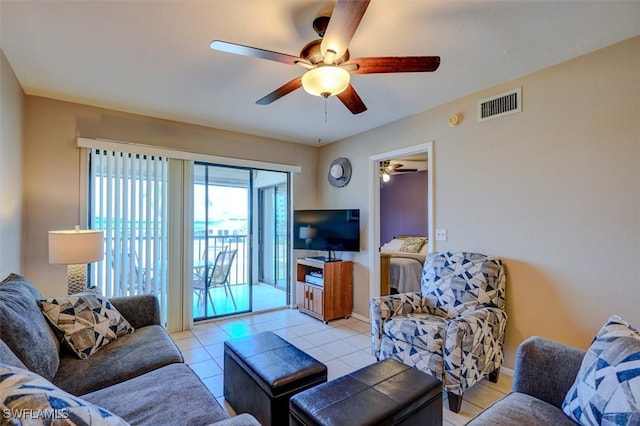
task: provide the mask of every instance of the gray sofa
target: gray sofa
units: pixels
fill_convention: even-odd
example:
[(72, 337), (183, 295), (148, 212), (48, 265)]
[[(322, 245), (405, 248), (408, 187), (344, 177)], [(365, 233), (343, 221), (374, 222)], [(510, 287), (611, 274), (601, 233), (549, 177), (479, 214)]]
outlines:
[(112, 304), (135, 329), (133, 333), (119, 337), (86, 359), (81, 359), (61, 345), (36, 303), (41, 296), (37, 289), (23, 277), (13, 274), (0, 283), (0, 364), (27, 369), (43, 377), (62, 390), (107, 410), (134, 425), (210, 425), (260, 425), (253, 417), (246, 414), (230, 418), (196, 375), (183, 361), (182, 355), (167, 332), (160, 324), (159, 306), (156, 296), (146, 295), (110, 299)]
[(512, 392), (489, 407), (466, 425), (471, 426), (524, 426), (548, 425), (559, 426), (576, 424), (563, 413), (561, 406), (580, 369), (585, 352), (581, 350), (567, 346), (538, 337), (531, 337), (523, 342), (518, 348), (512, 388)]

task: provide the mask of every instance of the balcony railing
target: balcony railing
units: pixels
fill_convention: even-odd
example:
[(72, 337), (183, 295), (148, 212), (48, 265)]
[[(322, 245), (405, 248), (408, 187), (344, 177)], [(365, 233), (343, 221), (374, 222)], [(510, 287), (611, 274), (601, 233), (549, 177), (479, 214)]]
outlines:
[(194, 267), (203, 263), (214, 263), (217, 253), (227, 250), (237, 250), (237, 254), (230, 273), (229, 280), (230, 285), (244, 284), (248, 283), (247, 278), (248, 269), (246, 264), (248, 257), (248, 250), (249, 248), (247, 235), (216, 235), (202, 236), (196, 235), (194, 238)]

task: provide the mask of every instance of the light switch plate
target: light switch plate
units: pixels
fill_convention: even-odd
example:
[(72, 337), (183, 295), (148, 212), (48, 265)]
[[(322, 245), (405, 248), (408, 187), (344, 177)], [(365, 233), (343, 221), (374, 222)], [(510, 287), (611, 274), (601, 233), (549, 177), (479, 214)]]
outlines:
[(435, 237), (437, 241), (446, 241), (447, 239), (447, 229), (436, 229), (435, 234), (436, 234)]

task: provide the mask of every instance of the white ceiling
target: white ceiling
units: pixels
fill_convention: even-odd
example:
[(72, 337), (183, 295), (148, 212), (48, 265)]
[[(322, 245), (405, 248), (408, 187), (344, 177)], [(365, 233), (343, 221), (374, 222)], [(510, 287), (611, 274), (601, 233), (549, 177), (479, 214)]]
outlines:
[(219, 39), (295, 55), (309, 41), (317, 38), (310, 25), (315, 15), (333, 2), (318, 0), (55, 1), (24, 1), (0, 0), (1, 27), (0, 44), (25, 93), (301, 143), (322, 144), (338, 140), (388, 123), (491, 86), (640, 34), (640, 1), (596, 1), (372, 0), (349, 48), (352, 58), (374, 56), (440, 55), (441, 67), (433, 73), (354, 75), (351, 81), (369, 110), (354, 116), (335, 98), (328, 99), (326, 123), (324, 99), (310, 96), (300, 89), (265, 107), (254, 102), (305, 71), (300, 67), (210, 50), (209, 41)]

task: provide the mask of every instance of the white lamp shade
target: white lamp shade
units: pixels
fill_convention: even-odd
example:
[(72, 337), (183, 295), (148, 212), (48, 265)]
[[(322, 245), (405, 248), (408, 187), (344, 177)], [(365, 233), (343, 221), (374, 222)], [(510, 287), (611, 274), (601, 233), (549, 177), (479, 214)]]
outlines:
[(103, 239), (104, 241), (104, 232), (95, 230), (78, 230), (71, 230), (49, 231), (49, 263), (54, 264), (65, 264), (69, 265), (84, 264), (103, 260), (104, 256)]
[(325, 97), (337, 95), (343, 91), (349, 86), (350, 80), (350, 76), (349, 72), (342, 68), (335, 66), (330, 66), (319, 66), (306, 72), (302, 78), (302, 85), (305, 91), (310, 94), (316, 96), (321, 96)]

